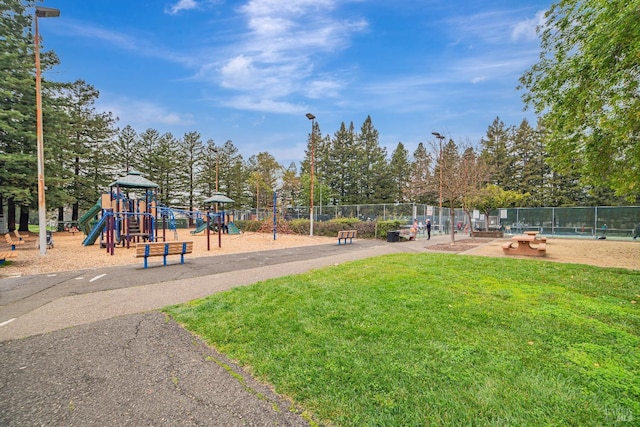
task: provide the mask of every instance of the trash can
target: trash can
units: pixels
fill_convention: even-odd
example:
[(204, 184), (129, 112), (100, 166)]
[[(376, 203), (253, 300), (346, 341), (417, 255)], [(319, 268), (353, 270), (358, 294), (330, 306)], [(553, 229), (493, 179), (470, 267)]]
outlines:
[(387, 242), (399, 242), (400, 232), (399, 230), (395, 230), (393, 231), (388, 231), (387, 234)]

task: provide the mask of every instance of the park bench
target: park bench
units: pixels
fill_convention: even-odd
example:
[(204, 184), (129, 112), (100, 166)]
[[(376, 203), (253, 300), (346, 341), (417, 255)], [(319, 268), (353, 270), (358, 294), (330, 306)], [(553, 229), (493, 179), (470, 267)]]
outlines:
[(23, 241), (25, 240), (20, 240), (14, 241), (9, 233), (6, 233), (5, 235), (5, 239), (8, 245), (9, 244), (11, 246), (11, 250), (15, 250), (17, 244), (18, 245), (26, 243)]
[(136, 243), (136, 257), (144, 257), (144, 268), (148, 268), (148, 258), (155, 256), (163, 256), (163, 265), (167, 266), (167, 256), (172, 255), (181, 255), (181, 264), (184, 264), (184, 255), (193, 252), (193, 241), (175, 241), (171, 242), (152, 242)]
[(5, 252), (0, 252), (0, 265), (4, 264), (7, 259), (11, 258), (15, 258), (17, 255), (15, 251), (3, 251)]
[(338, 244), (340, 245), (342, 240), (344, 240), (345, 246), (347, 243), (347, 239), (349, 239), (349, 243), (352, 243), (352, 239), (356, 237), (357, 233), (357, 230), (340, 230), (337, 237), (338, 239)]

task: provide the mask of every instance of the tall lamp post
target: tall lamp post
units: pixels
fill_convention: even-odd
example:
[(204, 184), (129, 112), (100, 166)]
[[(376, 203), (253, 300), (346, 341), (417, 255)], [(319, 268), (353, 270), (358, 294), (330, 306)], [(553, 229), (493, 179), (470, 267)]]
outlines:
[(314, 172), (315, 150), (315, 142), (314, 131), (315, 123), (314, 121), (316, 117), (312, 113), (307, 113), (306, 116), (308, 119), (312, 121), (312, 126), (311, 139), (312, 147), (310, 173), (310, 236), (313, 236), (313, 225), (314, 203)]
[(216, 155), (216, 184), (215, 189), (216, 193), (219, 192), (219, 157), (220, 157), (218, 148), (214, 148), (213, 151)]
[(41, 70), (39, 48), (39, 35), (38, 18), (58, 17), (61, 14), (59, 9), (36, 6), (34, 22), (35, 24), (35, 36), (34, 34), (35, 50), (36, 84), (36, 115), (37, 137), (37, 161), (38, 183), (39, 243), (40, 255), (45, 255), (47, 250), (46, 237), (46, 211), (45, 190), (44, 167), (44, 153), (43, 130), (42, 105), (41, 80)]
[(437, 132), (431, 132), (439, 141), (439, 200), (439, 232), (442, 233), (442, 202), (443, 196), (442, 191), (443, 185), (442, 168), (443, 170), (442, 163), (442, 140), (446, 137)]

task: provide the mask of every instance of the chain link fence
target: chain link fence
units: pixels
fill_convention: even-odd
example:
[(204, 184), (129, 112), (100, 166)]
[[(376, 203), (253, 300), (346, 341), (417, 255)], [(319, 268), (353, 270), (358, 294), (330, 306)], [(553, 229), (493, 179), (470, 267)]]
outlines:
[[(527, 231), (536, 231), (548, 235), (583, 237), (613, 236), (625, 238), (634, 236), (634, 230), (640, 223), (640, 206), (624, 206), (620, 207), (559, 207), (513, 208), (498, 209), (491, 211), (488, 217), (477, 211), (473, 211), (469, 217), (461, 208), (454, 211), (454, 230), (463, 232), (467, 230), (501, 230), (509, 234), (515, 234)], [(365, 221), (399, 220), (409, 225), (416, 219), (423, 225), (428, 218), (432, 224), (432, 231), (446, 233), (450, 232), (452, 219), (449, 208), (413, 203), (395, 203), (391, 204), (367, 204), (314, 207), (314, 221), (327, 221), (338, 218), (355, 218)], [(273, 218), (273, 208), (258, 209), (234, 210), (233, 214), (236, 219), (264, 220)], [(289, 220), (309, 218), (309, 207), (298, 207), (279, 210), (278, 215)]]

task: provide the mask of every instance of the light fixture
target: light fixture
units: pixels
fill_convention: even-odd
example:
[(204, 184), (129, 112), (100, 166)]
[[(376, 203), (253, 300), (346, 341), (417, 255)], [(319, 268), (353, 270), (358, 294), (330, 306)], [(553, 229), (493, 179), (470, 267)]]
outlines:
[(37, 161), (38, 183), (38, 209), (39, 241), (40, 255), (45, 255), (47, 249), (46, 226), (46, 210), (45, 189), (44, 166), (44, 152), (43, 129), (42, 104), (41, 75), (41, 70), (39, 50), (39, 33), (38, 18), (44, 18), (57, 17), (61, 14), (59, 9), (36, 6), (35, 11), (35, 36), (34, 34), (35, 50), (36, 84), (36, 109)]

